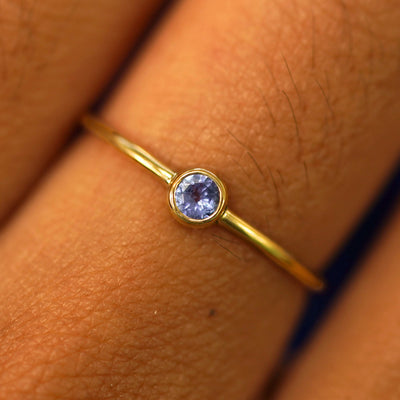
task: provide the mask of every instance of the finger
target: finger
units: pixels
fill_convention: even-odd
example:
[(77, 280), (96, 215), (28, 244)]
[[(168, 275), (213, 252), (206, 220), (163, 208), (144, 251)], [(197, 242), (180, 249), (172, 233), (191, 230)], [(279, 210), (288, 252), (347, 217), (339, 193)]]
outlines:
[[(192, 230), (176, 224), (170, 217), (165, 200), (165, 190), (156, 179), (109, 146), (88, 136), (65, 158), (4, 235), (0, 251), (5, 275), (0, 285), (0, 305), (8, 331), (2, 341), (3, 373), (3, 391), (32, 391), (84, 399), (89, 390), (104, 397), (151, 398), (249, 398), (274, 365), (301, 309), (304, 290), (250, 247), (220, 229)], [(230, 207), (315, 269), (322, 265), (365, 209), (393, 165), (398, 149), (398, 80), (396, 55), (398, 34), (397, 9), (383, 8), (376, 2), (363, 9), (350, 2), (345, 12), (336, 2), (322, 9), (304, 0), (300, 13), (285, 1), (272, 3), (259, 1), (249, 9), (246, 2), (208, 1), (181, 3), (156, 36), (112, 100), (105, 115), (110, 123), (176, 170), (199, 166), (215, 171), (230, 187)], [(19, 344), (18, 354), (11, 348)]]
[(65, 139), (67, 133), (78, 116), (105, 84), (144, 26), (150, 15), (160, 4), (160, 0), (142, 1), (94, 1), (76, 2), (47, 0), (38, 2), (34, 1), (15, 2), (9, 0), (0, 2), (0, 128), (0, 222), (7, 215), (38, 177)]
[(400, 208), (396, 215), (379, 242), (374, 248), (361, 272), (352, 282), (319, 333), (293, 367), (286, 380), (283, 381), (276, 399), (283, 400), (296, 398), (300, 400), (310, 398), (309, 393), (313, 393), (313, 398), (334, 400), (347, 398), (365, 400), (382, 399), (393, 400), (398, 398), (399, 379), (398, 370), (400, 351), (398, 340), (400, 332), (399, 327), (400, 305), (398, 293), (399, 275)]

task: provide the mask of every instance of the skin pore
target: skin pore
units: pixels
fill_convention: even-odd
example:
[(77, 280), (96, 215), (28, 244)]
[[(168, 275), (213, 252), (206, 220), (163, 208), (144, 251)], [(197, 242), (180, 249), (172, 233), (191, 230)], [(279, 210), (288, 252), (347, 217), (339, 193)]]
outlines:
[[(166, 191), (159, 181), (107, 144), (85, 134), (66, 151), (3, 230), (0, 239), (1, 280), (0, 285), (0, 397), (19, 399), (100, 399), (123, 398), (148, 399), (249, 399), (272, 373), (304, 304), (305, 290), (242, 241), (217, 228), (190, 230), (172, 220), (166, 204)], [(102, 117), (134, 142), (144, 147), (176, 171), (200, 166), (215, 172), (228, 184), (231, 207), (315, 270), (320, 270), (363, 213), (395, 163), (399, 148), (399, 82), (397, 50), (399, 43), (398, 11), (394, 3), (346, 1), (317, 4), (311, 1), (254, 1), (250, 8), (247, 1), (184, 0), (176, 4), (156, 30), (102, 111)]]

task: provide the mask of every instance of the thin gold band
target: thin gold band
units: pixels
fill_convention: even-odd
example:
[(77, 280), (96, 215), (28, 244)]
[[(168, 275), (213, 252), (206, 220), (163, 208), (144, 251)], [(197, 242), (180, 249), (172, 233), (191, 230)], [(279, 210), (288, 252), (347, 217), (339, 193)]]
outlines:
[[(307, 268), (301, 264), (285, 250), (262, 233), (250, 225), (226, 207), (226, 191), (224, 186), (215, 175), (206, 170), (198, 169), (192, 170), (180, 175), (171, 170), (142, 148), (131, 142), (109, 127), (90, 115), (85, 115), (82, 120), (83, 127), (110, 143), (163, 180), (170, 188), (170, 193), (172, 193), (172, 188), (176, 188), (179, 179), (186, 174), (196, 172), (200, 172), (210, 177), (219, 184), (222, 200), (218, 212), (206, 223), (216, 222), (243, 238), (258, 248), (261, 252), (311, 290), (317, 291), (321, 291), (325, 286), (324, 282)], [(171, 206), (172, 210), (179, 219), (185, 219), (188, 223), (195, 222), (182, 217), (172, 201)]]

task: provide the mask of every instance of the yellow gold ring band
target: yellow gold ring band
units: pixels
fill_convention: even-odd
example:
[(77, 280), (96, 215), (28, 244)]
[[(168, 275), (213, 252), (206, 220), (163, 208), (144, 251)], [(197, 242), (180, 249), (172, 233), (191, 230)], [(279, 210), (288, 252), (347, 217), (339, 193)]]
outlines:
[[(323, 281), (280, 246), (232, 212), (227, 206), (227, 193), (226, 188), (222, 181), (211, 172), (201, 168), (192, 169), (180, 174), (171, 170), (142, 148), (129, 141), (109, 127), (90, 115), (85, 115), (82, 120), (83, 127), (110, 143), (163, 180), (169, 187), (169, 206), (175, 218), (184, 223), (193, 226), (206, 226), (216, 222), (220, 225), (225, 227), (257, 247), (262, 253), (308, 288), (315, 291), (321, 291), (325, 286)], [(192, 196), (188, 200), (188, 193)]]

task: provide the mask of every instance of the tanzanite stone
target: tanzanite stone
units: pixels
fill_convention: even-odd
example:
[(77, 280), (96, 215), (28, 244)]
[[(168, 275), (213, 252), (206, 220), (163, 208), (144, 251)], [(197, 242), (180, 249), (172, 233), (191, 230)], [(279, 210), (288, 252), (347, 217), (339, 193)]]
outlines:
[(220, 200), (220, 194), (218, 186), (211, 178), (204, 174), (198, 173), (194, 173), (184, 177), (181, 182), (177, 186), (174, 194), (176, 206), (186, 216), (192, 219), (201, 220), (208, 218), (217, 211)]

